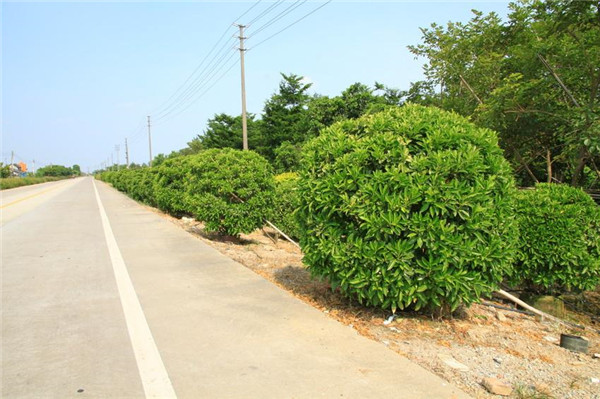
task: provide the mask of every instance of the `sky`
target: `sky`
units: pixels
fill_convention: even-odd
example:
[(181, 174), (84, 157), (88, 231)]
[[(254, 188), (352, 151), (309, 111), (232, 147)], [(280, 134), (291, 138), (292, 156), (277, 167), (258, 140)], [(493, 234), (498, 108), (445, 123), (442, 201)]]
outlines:
[(502, 1), (330, 1), (255, 1), (235, 2), (179, 1), (33, 2), (4, 0), (0, 6), (2, 31), (1, 140), (2, 163), (23, 161), (32, 169), (51, 164), (80, 165), (83, 172), (91, 172), (113, 162), (125, 163), (125, 139), (128, 143), (130, 162), (147, 163), (149, 159), (147, 116), (151, 116), (152, 156), (178, 150), (204, 131), (207, 120), (219, 113), (241, 115), (241, 95), (238, 29), (233, 23), (248, 25), (245, 31), (245, 70), (248, 113), (260, 114), (267, 99), (277, 91), (282, 73), (300, 75), (313, 84), (309, 93), (336, 96), (356, 81), (372, 86), (377, 81), (394, 88), (409, 89), (410, 83), (422, 79), (422, 59), (416, 59), (406, 47), (421, 42), (420, 27), (470, 20), (472, 9), (497, 13), (504, 18), (508, 12), (508, 2)]

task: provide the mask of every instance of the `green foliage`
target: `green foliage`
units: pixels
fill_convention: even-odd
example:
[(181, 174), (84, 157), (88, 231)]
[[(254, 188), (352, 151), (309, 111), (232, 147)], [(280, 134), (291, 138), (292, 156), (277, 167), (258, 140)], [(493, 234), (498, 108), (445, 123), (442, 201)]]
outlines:
[(273, 162), (274, 167), (276, 172), (282, 173), (288, 171), (294, 171), (298, 169), (300, 161), (301, 147), (299, 144), (295, 145), (288, 141), (284, 141), (274, 152), (275, 158)]
[(75, 174), (72, 169), (61, 165), (50, 165), (45, 167), (39, 168), (36, 173), (36, 175), (42, 177), (46, 176), (63, 177), (71, 176)]
[(4, 165), (4, 164), (0, 162), (0, 178), (6, 178), (10, 177), (10, 166), (8, 165)]
[(302, 233), (301, 245), (305, 255), (304, 260), (313, 274), (328, 279), (332, 286), (362, 303), (392, 310), (410, 308), (437, 308), (452, 310), (461, 304), (467, 305), (492, 292), (511, 270), (516, 236), (511, 200), (514, 184), (510, 167), (503, 157), (494, 131), (476, 127), (460, 116), (433, 108), (409, 105), (400, 108), (392, 108), (380, 113), (338, 123), (324, 130), (304, 147), (298, 190), (299, 204), (297, 216)]
[(594, 289), (600, 282), (600, 209), (587, 194), (579, 189), (560, 184), (537, 184), (535, 189), (519, 191), (516, 207), (520, 232), (520, 239), (516, 266), (512, 282), (523, 286), (529, 290), (540, 293), (559, 293), (567, 291), (580, 291)]
[(297, 239), (300, 237), (300, 233), (298, 223), (295, 217), (295, 213), (299, 203), (297, 191), (298, 181), (299, 178), (297, 173), (292, 173), (288, 172), (275, 176), (275, 200), (271, 220), (279, 229), (292, 238)]
[(147, 168), (125, 169), (117, 171), (106, 171), (96, 176), (98, 179), (111, 184), (117, 189), (128, 194), (135, 200), (143, 202), (152, 206), (156, 205), (155, 200), (154, 183), (156, 172), (156, 168)]
[(293, 144), (302, 143), (309, 137), (307, 136), (309, 123), (306, 111), (310, 98), (306, 91), (311, 87), (311, 83), (303, 83), (303, 77), (293, 74), (289, 75), (281, 74), (283, 79), (279, 86), (279, 92), (272, 95), (270, 99), (266, 101), (262, 118), (261, 133), (261, 144), (256, 150), (268, 159), (272, 161), (275, 157), (274, 150), (280, 146), (282, 142), (287, 141)]
[[(243, 149), (242, 119), (240, 115), (235, 117), (221, 113), (208, 120), (206, 130), (203, 134), (198, 136), (188, 144), (189, 151), (185, 154), (191, 154), (198, 153), (201, 149), (222, 148)], [(247, 114), (247, 124), (249, 147), (254, 149), (260, 144), (256, 141), (260, 139), (260, 133), (258, 130), (260, 123), (254, 120), (254, 114)]]
[(154, 184), (154, 199), (158, 208), (177, 217), (191, 214), (185, 202), (185, 186), (187, 175), (190, 170), (190, 164), (191, 156), (180, 156), (166, 160), (156, 168), (156, 176)]
[(273, 206), (274, 184), (271, 167), (266, 160), (255, 152), (229, 149), (211, 149), (189, 157), (188, 164), (189, 172), (186, 176), (185, 184), (186, 202), (188, 209), (199, 220), (204, 222), (206, 230), (216, 232), (223, 235), (238, 236), (242, 233), (249, 233), (262, 226), (265, 218), (269, 217)]
[[(435, 25), (423, 30), (422, 43), (408, 48), (416, 55), (427, 59), (424, 69), (427, 80), (413, 86), (413, 98), (471, 117), (474, 122), (499, 132), (502, 146), (515, 166), (521, 184), (531, 185), (537, 181), (568, 181), (575, 186), (582, 184), (582, 175), (586, 165), (600, 164), (600, 152), (595, 152), (600, 141), (600, 84), (597, 67), (600, 61), (600, 9), (596, 2), (562, 0), (552, 1), (522, 1), (510, 3), (511, 12), (505, 22), (495, 13), (485, 15), (474, 10), (474, 17), (467, 23), (450, 22), (445, 26)], [(567, 89), (559, 84), (557, 76)]]
[(145, 202), (177, 217), (192, 215), (197, 219), (204, 222), (206, 230), (224, 235), (238, 236), (242, 233), (248, 233), (262, 226), (264, 219), (270, 216), (273, 207), (274, 183), (271, 168), (266, 160), (254, 152), (229, 149), (210, 149), (194, 155), (173, 157), (166, 158), (158, 167), (120, 170), (101, 173), (97, 178), (113, 185), (117, 189), (128, 194), (137, 200)]
[(66, 178), (64, 177), (9, 177), (7, 178), (0, 178), (0, 189), (4, 190), (18, 187), (37, 184), (56, 181)]

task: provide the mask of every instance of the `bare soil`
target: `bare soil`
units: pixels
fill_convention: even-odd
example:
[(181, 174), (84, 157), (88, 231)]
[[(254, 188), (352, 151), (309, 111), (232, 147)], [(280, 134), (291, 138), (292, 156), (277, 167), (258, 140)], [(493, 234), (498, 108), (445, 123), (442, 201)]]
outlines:
[[(272, 230), (257, 231), (237, 239), (220, 239), (204, 234), (201, 223), (185, 218), (181, 220), (163, 216), (221, 252), (343, 324), (351, 326), (364, 336), (377, 341), (454, 384), (476, 398), (492, 398), (497, 396), (489, 393), (481, 384), (483, 377), (495, 377), (511, 384), (513, 388), (512, 398), (571, 398), (600, 399), (600, 359), (593, 354), (600, 354), (600, 291), (587, 293), (585, 297), (572, 299), (579, 311), (569, 310), (567, 317), (570, 321), (584, 325), (586, 329), (570, 329), (559, 324), (537, 318), (530, 315), (476, 303), (452, 319), (435, 319), (430, 316), (411, 312), (401, 313), (394, 316), (387, 312), (362, 306), (331, 290), (327, 283), (313, 279), (303, 264), (301, 251), (294, 245), (284, 240), (273, 241), (274, 234)], [(590, 341), (588, 354), (572, 352), (559, 346), (560, 333), (583, 336)], [(487, 303), (507, 307), (513, 306), (496, 300)]]

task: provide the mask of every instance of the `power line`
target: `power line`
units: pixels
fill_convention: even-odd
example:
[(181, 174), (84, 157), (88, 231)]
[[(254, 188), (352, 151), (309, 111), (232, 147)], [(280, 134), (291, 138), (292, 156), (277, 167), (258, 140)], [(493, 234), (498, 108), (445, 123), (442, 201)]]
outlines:
[(247, 26), (249, 26), (253, 24), (267, 14), (277, 7), (280, 4), (284, 1), (282, 0), (278, 0), (249, 22), (248, 21)]
[[(262, 0), (258, 0), (257, 2), (252, 5), (252, 6), (239, 16), (238, 16), (234, 22), (235, 24), (235, 21), (239, 20), (252, 10), (255, 7), (260, 3), (261, 3)], [(283, 0), (279, 0), (281, 1)]]
[(260, 27), (247, 38), (249, 39), (256, 35), (273, 24), (281, 19), (299, 7), (304, 4), (308, 0), (297, 0), (289, 6), (270, 20), (264, 24)]
[[(170, 120), (184, 112), (192, 106), (197, 101), (210, 91), (215, 85), (221, 81), (232, 68), (238, 64), (239, 60), (236, 59), (213, 83), (197, 96), (195, 100), (168, 118), (163, 120), (163, 122)], [(237, 53), (233, 52), (231, 56), (226, 60), (229, 61)], [(164, 118), (167, 116), (163, 117)]]
[[(229, 53), (225, 52), (212, 67), (212, 68), (205, 73), (203, 79), (199, 80), (193, 85), (185, 96), (169, 110), (164, 112), (157, 117), (156, 122), (160, 121), (164, 119), (168, 116), (176, 112), (179, 114), (178, 110), (185, 106), (184, 110), (190, 108), (184, 104), (190, 100), (192, 102), (188, 105), (193, 105), (198, 99), (197, 93), (199, 92), (210, 83), (212, 78), (219, 73), (219, 72), (236, 53), (235, 51), (230, 51), (235, 49), (235, 46), (229, 49)], [(227, 54), (230, 56), (226, 58)]]
[(163, 104), (152, 111), (151, 113), (155, 113), (156, 109), (163, 109), (165, 105), (175, 97), (186, 85), (192, 78), (201, 67), (208, 58), (226, 35), (230, 28), (231, 27), (227, 27), (215, 44), (194, 70), (188, 77), (177, 89)]
[[(202, 80), (206, 78), (215, 67), (217, 67), (229, 50), (233, 49), (233, 47), (227, 47), (227, 42), (225, 42), (218, 52), (214, 54), (212, 58), (209, 62), (195, 78), (191, 83), (187, 85), (187, 88), (178, 95), (169, 106), (163, 108), (157, 115), (157, 120), (162, 118), (164, 114), (170, 113), (173, 108), (175, 108), (187, 100), (197, 87), (202, 84)], [(232, 38), (229, 40), (233, 40), (233, 36)]]
[(290, 24), (285, 27), (272, 35), (261, 41), (247, 50), (248, 51), (249, 51), (257, 47), (267, 41), (278, 35), (286, 30), (300, 22), (309, 16), (313, 14), (331, 2), (333, 0), (328, 0), (328, 1), (318, 7), (314, 9), (310, 12), (306, 14), (302, 17)]
[[(227, 42), (224, 42), (220, 49), (215, 53), (215, 49), (219, 46), (231, 28), (231, 26), (228, 26), (215, 44), (201, 62), (178, 89), (159, 107), (160, 112), (157, 113), (157, 121), (165, 117), (173, 112), (190, 98), (194, 96), (197, 92), (206, 83), (201, 81), (210, 75), (223, 59), (225, 55), (223, 52), (227, 53)], [(258, 5), (263, 0), (259, 0), (253, 4), (235, 19), (241, 19)], [(206, 65), (206, 62), (213, 53), (215, 54)], [(156, 108), (153, 113), (156, 113)], [(200, 69), (205, 65), (203, 69)]]

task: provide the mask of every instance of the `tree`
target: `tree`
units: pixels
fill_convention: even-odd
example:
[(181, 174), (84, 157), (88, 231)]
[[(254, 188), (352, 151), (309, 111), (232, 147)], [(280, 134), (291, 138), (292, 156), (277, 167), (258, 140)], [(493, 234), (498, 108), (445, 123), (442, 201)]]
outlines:
[(303, 77), (295, 74), (286, 75), (282, 73), (281, 75), (283, 79), (279, 85), (279, 92), (274, 94), (266, 101), (263, 114), (261, 130), (262, 134), (262, 144), (257, 150), (272, 162), (275, 158), (274, 149), (279, 147), (283, 141), (288, 141), (293, 144), (303, 143), (308, 137), (309, 127), (309, 121), (307, 112), (310, 96), (306, 93), (312, 84), (310, 83), (303, 83)]
[(301, 152), (302, 147), (298, 144), (293, 144), (288, 141), (284, 141), (279, 147), (274, 150), (275, 160), (274, 158), (273, 165), (276, 173), (280, 173), (294, 171), (298, 168), (300, 164)]
[[(317, 136), (320, 130), (342, 120), (359, 118), (367, 113), (372, 113), (384, 110), (387, 106), (402, 104), (402, 92), (385, 86), (376, 82), (374, 90), (362, 83), (354, 83), (342, 92), (340, 96), (333, 97), (321, 96), (316, 96), (311, 99), (308, 105), (309, 135), (310, 138)], [(382, 92), (380, 95), (373, 94), (377, 91)]]
[[(415, 54), (427, 58), (424, 68), (426, 81), (413, 86), (413, 97), (420, 102), (425, 101), (470, 117), (480, 125), (494, 129), (500, 133), (501, 143), (517, 172), (521, 184), (529, 185), (538, 181), (568, 181), (573, 185), (579, 185), (586, 166), (590, 166), (597, 173), (600, 151), (600, 45), (600, 5), (596, 2), (582, 2), (562, 0), (549, 2), (533, 1), (520, 1), (510, 4), (511, 12), (506, 23), (493, 13), (485, 15), (474, 10), (474, 17), (466, 24), (449, 22), (445, 28), (434, 24), (423, 30), (423, 43), (408, 48)], [(433, 87), (440, 87), (440, 94), (433, 93)]]
[(10, 177), (10, 170), (9, 165), (4, 165), (4, 164), (0, 162), (0, 178), (6, 178)]
[[(206, 131), (201, 135), (196, 136), (192, 141), (188, 143), (188, 147), (182, 151), (183, 155), (187, 155), (194, 154), (206, 149), (217, 148), (225, 148), (242, 149), (242, 120), (241, 116), (233, 116), (223, 113), (221, 113), (208, 120)], [(258, 121), (254, 121), (254, 114), (247, 114), (247, 123), (249, 139), (249, 146), (252, 150), (261, 142), (260, 133), (258, 126)]]
[(49, 176), (60, 177), (69, 176), (73, 175), (73, 169), (60, 165), (50, 165), (45, 167), (39, 168), (36, 173), (39, 176)]
[(80, 176), (78, 175), (81, 175), (81, 169), (79, 165), (75, 164), (74, 166), (73, 164), (72, 168), (73, 174)]

